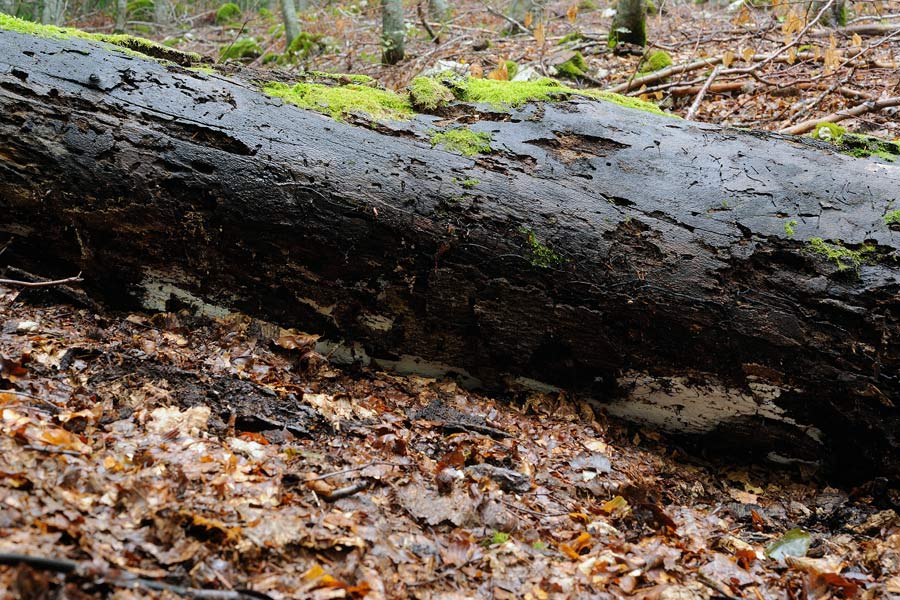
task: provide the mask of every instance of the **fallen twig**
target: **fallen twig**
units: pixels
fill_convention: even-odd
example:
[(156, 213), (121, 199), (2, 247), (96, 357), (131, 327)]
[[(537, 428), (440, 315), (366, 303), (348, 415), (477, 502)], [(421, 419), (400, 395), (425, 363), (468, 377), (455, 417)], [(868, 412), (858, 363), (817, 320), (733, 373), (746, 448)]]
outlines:
[(699, 109), (703, 99), (713, 82), (721, 71), (721, 65), (717, 65), (710, 74), (706, 81), (697, 94), (685, 117), (688, 120), (692, 120), (695, 116)]
[(335, 490), (327, 494), (316, 492), (324, 501), (333, 502), (343, 498), (348, 497), (366, 489), (370, 486), (370, 481), (366, 478), (355, 483)]
[(515, 19), (496, 9), (487, 2), (482, 2), (488, 12), (505, 20), (510, 24), (516, 27), (519, 33), (528, 33), (529, 29), (524, 25)]
[(871, 100), (860, 104), (852, 108), (839, 111), (830, 114), (823, 117), (807, 120), (793, 126), (779, 130), (779, 133), (798, 135), (812, 131), (819, 123), (835, 123), (871, 112), (879, 111), (889, 107), (900, 106), (900, 96), (896, 96), (875, 100)]
[(0, 285), (4, 285), (28, 288), (39, 288), (63, 285), (74, 283), (82, 282), (81, 273), (75, 276), (57, 280), (31, 282), (27, 281), (7, 279), (0, 279)]
[(304, 479), (304, 482), (318, 481), (345, 474), (347, 474), (363, 470), (372, 466), (381, 465), (396, 467), (401, 467), (402, 465), (386, 461), (375, 460), (359, 466), (337, 471), (326, 473), (315, 477)]

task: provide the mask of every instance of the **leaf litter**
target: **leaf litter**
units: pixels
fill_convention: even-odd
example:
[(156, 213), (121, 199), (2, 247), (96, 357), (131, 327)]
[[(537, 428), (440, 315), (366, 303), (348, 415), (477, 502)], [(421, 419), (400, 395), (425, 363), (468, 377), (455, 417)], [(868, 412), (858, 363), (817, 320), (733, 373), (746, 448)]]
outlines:
[(9, 598), (622, 598), (887, 598), (900, 593), (900, 523), (891, 491), (879, 480), (853, 490), (832, 489), (805, 471), (694, 460), (664, 436), (592, 414), (579, 401), (560, 394), (509, 393), (486, 396), (463, 390), (455, 382), (335, 366), (313, 352), (315, 337), (237, 315), (215, 321), (186, 314), (105, 314), (53, 302), (30, 303), (28, 295), (0, 289), (0, 587)]

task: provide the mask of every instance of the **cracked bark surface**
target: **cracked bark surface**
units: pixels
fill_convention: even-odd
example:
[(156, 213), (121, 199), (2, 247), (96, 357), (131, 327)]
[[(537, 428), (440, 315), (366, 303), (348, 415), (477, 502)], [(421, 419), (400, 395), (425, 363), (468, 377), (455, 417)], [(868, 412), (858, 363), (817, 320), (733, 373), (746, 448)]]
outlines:
[[(390, 361), (409, 355), (450, 366), (489, 387), (522, 375), (628, 410), (639, 404), (671, 403), (661, 424), (739, 448), (828, 461), (835, 473), (851, 478), (900, 475), (900, 264), (897, 252), (900, 234), (885, 223), (884, 215), (900, 206), (900, 166), (843, 156), (811, 140), (695, 124), (590, 100), (537, 104), (506, 112), (486, 107), (457, 107), (453, 124), (491, 133), (493, 153), (471, 158), (430, 146), (430, 133), (451, 124), (447, 117), (420, 115), (408, 122), (343, 123), (263, 95), (247, 78), (203, 74), (98, 48), (83, 40), (47, 40), (0, 31), (0, 229), (15, 240), (5, 256), (10, 264), (33, 267), (48, 276), (82, 270), (89, 290), (115, 304), (135, 303), (152, 288), (183, 291), (206, 302), (358, 344), (369, 356)], [(869, 247), (860, 266), (841, 267), (810, 249), (814, 237), (846, 250)], [(698, 425), (696, 413), (717, 402), (715, 417)]]

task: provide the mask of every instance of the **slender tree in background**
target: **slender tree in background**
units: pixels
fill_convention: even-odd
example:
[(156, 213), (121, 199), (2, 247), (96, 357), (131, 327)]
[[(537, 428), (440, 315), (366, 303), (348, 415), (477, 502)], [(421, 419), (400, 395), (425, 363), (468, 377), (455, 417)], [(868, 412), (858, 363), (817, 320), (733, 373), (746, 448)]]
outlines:
[(300, 31), (298, 21), (296, 7), (293, 0), (282, 0), (282, 13), (285, 26), (286, 44), (286, 48), (289, 48), (294, 40), (300, 35)]
[(63, 20), (64, 0), (44, 0), (43, 4), (43, 8), (41, 16), (41, 21), (43, 24), (56, 25), (61, 25)]
[(646, 0), (618, 0), (617, 9), (611, 25), (608, 41), (610, 48), (614, 48), (620, 43), (631, 43), (642, 47), (646, 45), (646, 15), (647, 11)]
[(16, 9), (15, 0), (0, 0), (0, 12), (8, 14), (15, 15)]
[[(512, 33), (516, 33), (518, 29), (521, 29), (520, 25), (524, 26), (528, 27), (527, 21), (538, 22), (542, 17), (544, 0), (513, 0), (510, 4), (506, 14), (519, 25), (512, 25), (508, 30)], [(530, 20), (528, 17), (529, 13), (531, 16)]]
[[(847, 21), (847, 9), (845, 4), (845, 0), (834, 0), (829, 6), (825, 13), (821, 17), (820, 21), (823, 25), (827, 25), (833, 27), (840, 27), (846, 25)], [(810, 19), (818, 14), (828, 3), (827, 1), (818, 0), (812, 3), (810, 10)]]
[(449, 18), (449, 6), (447, 0), (428, 0), (428, 14), (430, 19), (443, 23), (445, 21)]
[(382, 22), (383, 26), (382, 37), (383, 50), (382, 59), (383, 64), (393, 65), (403, 59), (405, 51), (404, 44), (405, 27), (403, 13), (402, 0), (382, 0)]
[(154, 21), (158, 27), (167, 25), (170, 21), (172, 12), (171, 9), (171, 5), (169, 0), (154, 0)]
[(120, 33), (125, 31), (127, 22), (127, 0), (116, 0), (115, 27), (115, 31)]

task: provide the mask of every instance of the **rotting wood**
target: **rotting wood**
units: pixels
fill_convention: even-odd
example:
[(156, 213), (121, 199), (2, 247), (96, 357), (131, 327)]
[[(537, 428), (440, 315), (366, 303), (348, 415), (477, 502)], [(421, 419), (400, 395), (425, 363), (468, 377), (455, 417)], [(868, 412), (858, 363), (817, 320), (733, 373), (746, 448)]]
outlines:
[(491, 135), (492, 153), (467, 157), (430, 144), (433, 131), (449, 127), (442, 116), (419, 115), (406, 122), (345, 123), (265, 97), (249, 80), (200, 73), (99, 49), (82, 40), (47, 40), (0, 31), (0, 228), (15, 241), (4, 255), (10, 262), (51, 275), (83, 270), (84, 288), (120, 304), (157, 298), (157, 309), (194, 305), (208, 312), (238, 310), (354, 344), (348, 355), (400, 367), (415, 365), (464, 374), (472, 384), (494, 385), (514, 379), (546, 382), (607, 404), (613, 412), (779, 456), (817, 461), (825, 451), (833, 469), (849, 477), (900, 476), (900, 327), (897, 234), (885, 217), (900, 205), (900, 167), (841, 155), (824, 144), (789, 136), (723, 129), (586, 100), (526, 106), (519, 110), (457, 107), (453, 122)]

